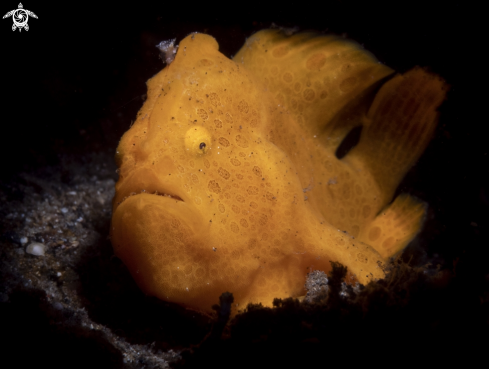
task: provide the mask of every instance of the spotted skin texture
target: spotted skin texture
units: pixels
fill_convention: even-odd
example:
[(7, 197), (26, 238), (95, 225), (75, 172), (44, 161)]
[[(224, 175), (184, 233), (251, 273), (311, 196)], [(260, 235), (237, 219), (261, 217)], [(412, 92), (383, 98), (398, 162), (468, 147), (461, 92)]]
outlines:
[[(404, 194), (391, 202), (397, 185), (425, 148), (436, 124), (438, 107), (445, 96), (443, 81), (419, 68), (398, 76), (356, 44), (339, 38), (305, 33), (287, 37), (278, 30), (264, 30), (252, 36), (232, 61), (219, 52), (216, 40), (205, 34), (192, 34), (181, 42), (174, 61), (148, 81), (148, 97), (131, 128), (124, 134), (117, 149), (116, 160), (120, 170), (114, 199), (111, 238), (116, 255), (122, 259), (144, 293), (207, 312), (224, 291), (232, 292), (238, 310), (250, 302), (271, 306), (274, 297), (303, 296), (305, 276), (312, 269), (330, 270), (330, 261), (338, 261), (348, 267), (350, 279), (365, 283), (384, 276), (382, 264), (401, 251), (420, 229), (425, 205)], [(334, 155), (337, 147), (352, 128), (363, 125), (360, 143), (341, 160)]]

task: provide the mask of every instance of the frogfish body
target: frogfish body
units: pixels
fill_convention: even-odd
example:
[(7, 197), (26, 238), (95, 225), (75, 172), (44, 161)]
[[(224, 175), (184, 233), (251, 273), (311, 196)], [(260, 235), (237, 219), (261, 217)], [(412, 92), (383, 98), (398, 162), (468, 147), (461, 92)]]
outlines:
[[(252, 302), (270, 306), (274, 298), (304, 295), (305, 274), (314, 269), (329, 271), (331, 261), (337, 261), (349, 268), (349, 278), (364, 284), (384, 277), (384, 264), (392, 257), (399, 254), (420, 230), (425, 211), (425, 204), (407, 195), (393, 196), (397, 186), (428, 144), (437, 123), (437, 109), (445, 97), (446, 89), (443, 80), (417, 67), (402, 75), (396, 74), (356, 44), (338, 37), (304, 33), (288, 36), (277, 30), (263, 30), (252, 36), (232, 60), (220, 54), (216, 40), (206, 34), (192, 34), (181, 42), (174, 60), (147, 82), (147, 98), (133, 125), (123, 136), (117, 149), (116, 160), (120, 170), (113, 205), (111, 239), (116, 255), (122, 259), (144, 293), (200, 310), (209, 311), (224, 291), (232, 292), (239, 309)], [(360, 141), (342, 159), (336, 155), (338, 147), (350, 132), (361, 126)]]

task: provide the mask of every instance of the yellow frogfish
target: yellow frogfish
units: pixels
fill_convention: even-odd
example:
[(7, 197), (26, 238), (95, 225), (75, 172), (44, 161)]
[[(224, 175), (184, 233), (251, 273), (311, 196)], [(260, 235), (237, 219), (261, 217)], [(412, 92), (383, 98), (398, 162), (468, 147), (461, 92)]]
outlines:
[[(355, 43), (336, 36), (301, 33), (290, 36), (279, 30), (263, 30), (250, 37), (232, 60), (220, 53), (218, 43), (209, 35), (194, 33), (181, 41), (173, 61), (147, 82), (147, 98), (131, 128), (123, 135), (116, 152), (119, 174), (113, 206), (111, 241), (116, 254), (125, 264), (144, 293), (202, 311), (209, 311), (225, 290), (233, 293), (237, 309), (243, 309), (249, 302), (271, 306), (273, 299), (304, 295), (305, 277), (312, 270), (331, 270), (331, 261), (337, 261), (349, 268), (349, 280), (364, 283), (385, 277), (385, 264), (405, 248), (422, 226), (426, 205), (407, 194), (393, 198), (396, 187), (427, 146), (438, 120), (437, 109), (445, 98), (446, 86), (443, 80), (419, 67), (402, 74), (397, 74)], [(351, 131), (360, 128), (359, 142), (342, 157), (337, 149)]]

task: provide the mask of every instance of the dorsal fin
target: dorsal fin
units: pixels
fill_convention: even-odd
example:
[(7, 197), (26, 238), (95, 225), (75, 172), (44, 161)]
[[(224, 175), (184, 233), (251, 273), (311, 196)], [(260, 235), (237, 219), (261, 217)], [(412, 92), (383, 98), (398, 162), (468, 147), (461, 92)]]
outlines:
[[(334, 35), (322, 35), (314, 33), (301, 33), (289, 36), (277, 29), (269, 29), (258, 32), (249, 38), (234, 58), (235, 62), (242, 63), (258, 77), (262, 80), (280, 105), (284, 106), (299, 124), (307, 131), (321, 139), (325, 146), (335, 150), (341, 141), (354, 126), (358, 125), (358, 112), (366, 112), (376, 91), (375, 86), (386, 77), (392, 74), (393, 70), (378, 62), (376, 58), (356, 43)], [(348, 116), (348, 112), (352, 112), (352, 117)], [(364, 105), (363, 109), (357, 108)]]

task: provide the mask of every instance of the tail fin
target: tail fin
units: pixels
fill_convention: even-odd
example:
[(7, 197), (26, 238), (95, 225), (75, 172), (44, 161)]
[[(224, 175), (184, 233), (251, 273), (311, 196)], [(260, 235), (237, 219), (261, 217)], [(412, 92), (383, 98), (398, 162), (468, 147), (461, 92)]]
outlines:
[(364, 128), (358, 145), (344, 158), (359, 169), (366, 169), (371, 172), (380, 188), (386, 195), (386, 202), (390, 199), (396, 188), (409, 169), (417, 161), (429, 142), (437, 124), (438, 116), (437, 109), (444, 99), (446, 92), (446, 84), (438, 77), (425, 71), (421, 68), (417, 67), (402, 75), (398, 75), (389, 81), (379, 90), (367, 115), (364, 119)]
[(371, 224), (364, 227), (358, 236), (361, 241), (367, 243), (378, 251), (380, 255), (386, 259), (391, 257), (403, 250), (419, 231), (423, 223), (426, 208), (425, 204), (406, 194), (402, 194), (397, 197), (393, 203), (384, 210), (373, 220)]

